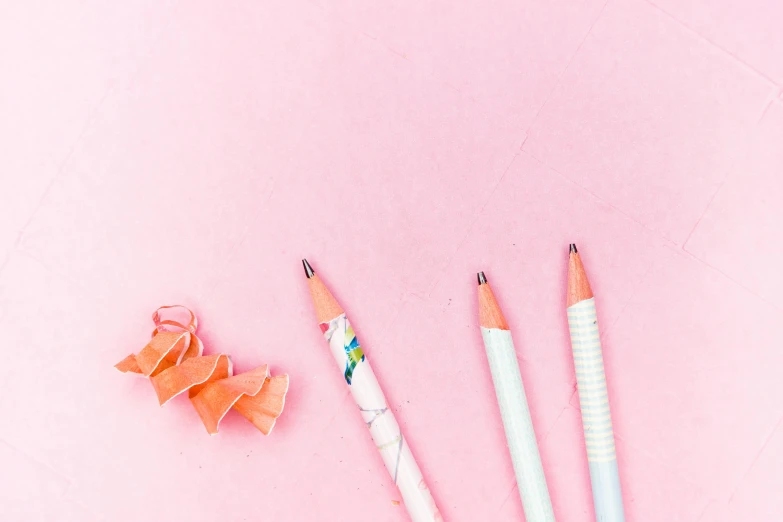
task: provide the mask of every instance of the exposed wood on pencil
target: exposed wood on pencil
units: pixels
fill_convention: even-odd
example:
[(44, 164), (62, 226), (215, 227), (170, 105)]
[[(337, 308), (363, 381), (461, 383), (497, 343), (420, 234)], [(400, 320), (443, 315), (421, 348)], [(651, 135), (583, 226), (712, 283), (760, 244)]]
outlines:
[(576, 249), (576, 245), (571, 244), (569, 249), (568, 280), (567, 303), (567, 308), (581, 301), (592, 298), (593, 294), (579, 254)]
[(308, 284), (311, 296), (313, 301), (318, 323), (326, 323), (344, 313), (344, 311), (337, 301), (321, 280), (317, 274), (313, 273), (308, 279)]
[(487, 328), (495, 328), (503, 330), (510, 330), (490, 286), (481, 272), (479, 275), (479, 280), (486, 281), (479, 284), (478, 290), (479, 298), (479, 312), (480, 326)]

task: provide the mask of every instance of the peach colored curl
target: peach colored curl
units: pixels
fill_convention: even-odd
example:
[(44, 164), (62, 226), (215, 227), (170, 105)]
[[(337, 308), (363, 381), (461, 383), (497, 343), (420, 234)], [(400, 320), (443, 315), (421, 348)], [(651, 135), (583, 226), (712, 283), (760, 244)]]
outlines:
[[(160, 307), (152, 316), (155, 326), (151, 341), (136, 355), (130, 355), (114, 366), (123, 373), (136, 373), (149, 378), (161, 405), (187, 390), (192, 403), (208, 432), (212, 435), (217, 434), (220, 421), (232, 407), (245, 417), (266, 435), (270, 433), (283, 409), (289, 384), (288, 375), (270, 376), (267, 364), (239, 375), (233, 375), (233, 367), (230, 357), (225, 354), (203, 355), (203, 342), (196, 336), (197, 319), (194, 313), (182, 305)], [(171, 319), (161, 319), (161, 311), (185, 310), (191, 317), (186, 325)]]

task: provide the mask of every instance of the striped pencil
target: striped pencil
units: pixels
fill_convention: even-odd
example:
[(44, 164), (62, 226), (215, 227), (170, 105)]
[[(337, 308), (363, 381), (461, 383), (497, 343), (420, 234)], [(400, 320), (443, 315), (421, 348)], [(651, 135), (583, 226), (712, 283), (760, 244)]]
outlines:
[(479, 311), (480, 325), (509, 449), (525, 516), (526, 522), (554, 522), (555, 519), (526, 397), (511, 333), (505, 319), (483, 272), (478, 272)]
[(575, 244), (571, 244), (569, 248), (567, 311), (578, 389), (596, 517), (597, 522), (624, 522), (625, 519), (608, 397), (594, 297)]
[(362, 416), (390, 474), (401, 494), (403, 502), (413, 522), (439, 522), (443, 520), (428, 487), (394, 416), (386, 401), (385, 396), (342, 308), (310, 266), (307, 260), (302, 260), (319, 324)]

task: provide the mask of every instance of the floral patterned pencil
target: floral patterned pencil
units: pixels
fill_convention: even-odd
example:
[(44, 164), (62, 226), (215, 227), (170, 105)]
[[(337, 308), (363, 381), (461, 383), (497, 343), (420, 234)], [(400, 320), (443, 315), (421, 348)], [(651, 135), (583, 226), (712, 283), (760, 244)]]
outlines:
[(348, 386), (374, 442), (380, 452), (387, 469), (400, 492), (404, 504), (413, 522), (438, 522), (443, 520), (427, 485), (396, 420), (363, 350), (344, 311), (306, 260), (302, 260), (304, 267), (318, 322), (345, 381)]

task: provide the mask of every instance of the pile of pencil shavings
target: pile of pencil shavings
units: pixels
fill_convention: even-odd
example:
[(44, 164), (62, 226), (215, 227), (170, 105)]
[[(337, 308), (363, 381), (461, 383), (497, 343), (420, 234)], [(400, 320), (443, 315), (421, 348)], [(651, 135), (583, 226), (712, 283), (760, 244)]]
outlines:
[[(184, 306), (166, 306), (158, 309), (153, 315), (155, 326), (150, 342), (136, 355), (130, 355), (115, 366), (121, 372), (139, 374), (150, 379), (161, 406), (181, 393), (188, 391), (190, 400), (208, 432), (212, 435), (218, 433), (219, 424), (228, 411), (233, 408), (246, 418), (266, 436), (270, 433), (283, 410), (289, 383), (289, 375), (270, 376), (268, 364), (234, 376), (231, 358), (225, 354), (203, 355), (203, 343), (196, 334), (197, 324), (196, 316)], [(185, 311), (190, 317), (186, 324), (172, 319), (160, 319), (163, 311), (170, 313)]]

